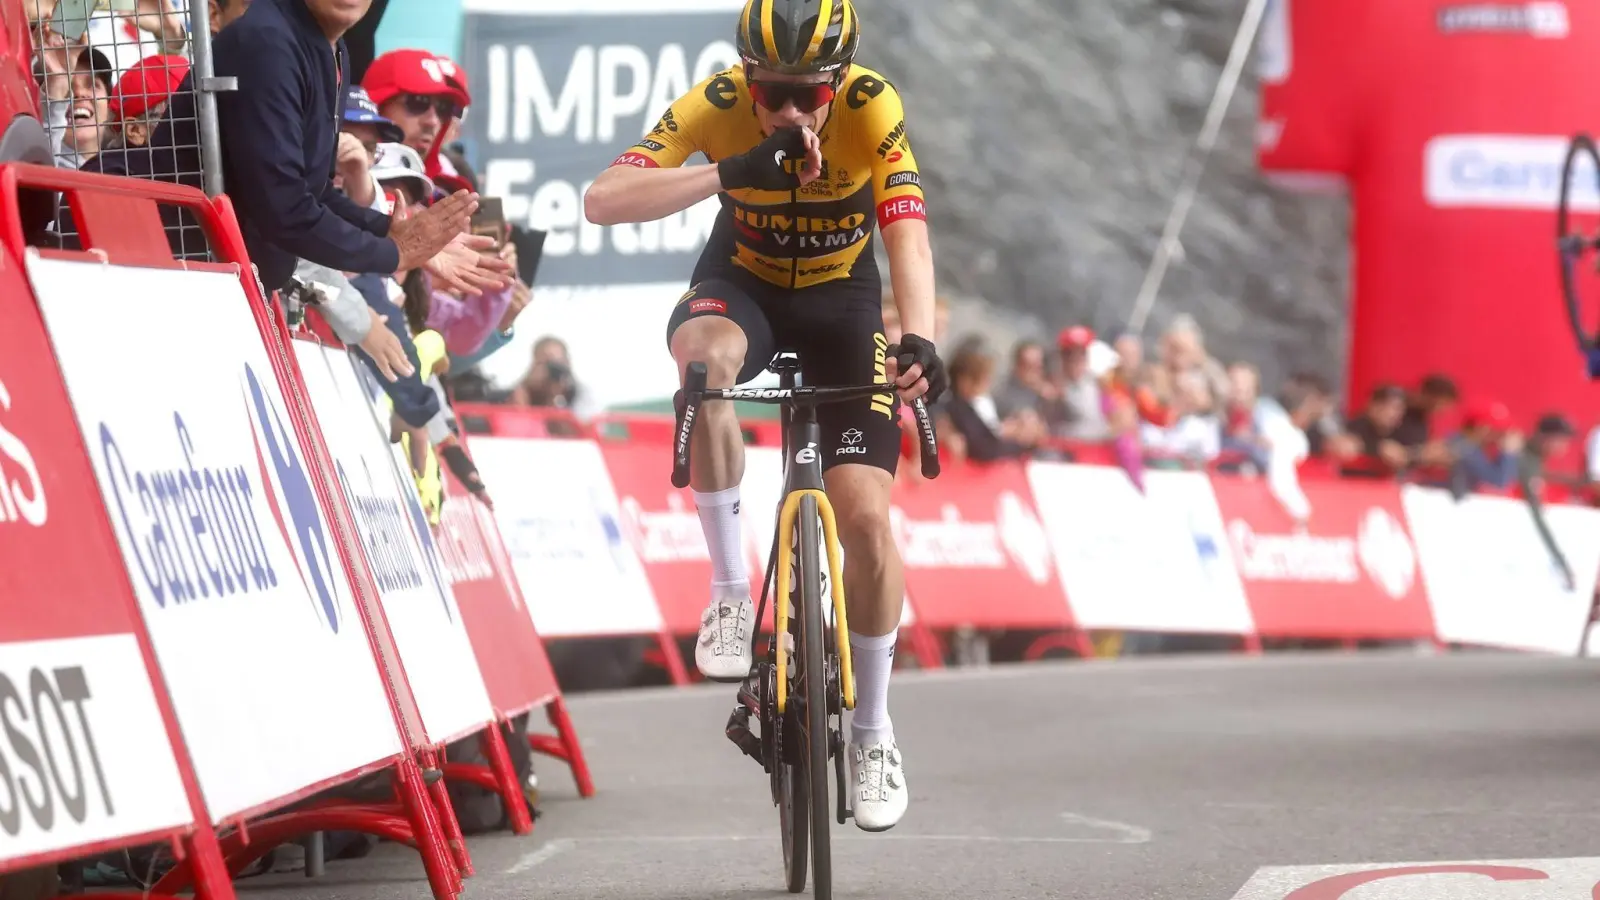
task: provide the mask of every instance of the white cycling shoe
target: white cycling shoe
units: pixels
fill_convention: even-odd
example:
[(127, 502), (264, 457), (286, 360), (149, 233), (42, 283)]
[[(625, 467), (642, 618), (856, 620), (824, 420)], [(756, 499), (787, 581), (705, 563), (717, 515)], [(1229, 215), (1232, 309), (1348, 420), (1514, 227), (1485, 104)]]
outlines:
[(901, 754), (894, 741), (864, 745), (852, 742), (846, 748), (850, 782), (853, 793), (852, 813), (856, 826), (865, 832), (886, 832), (899, 822), (907, 810), (909, 799)]
[(754, 609), (749, 597), (728, 596), (714, 598), (713, 604), (703, 611), (698, 638), (695, 648), (695, 662), (700, 673), (709, 680), (720, 682), (738, 682), (747, 678), (751, 671)]

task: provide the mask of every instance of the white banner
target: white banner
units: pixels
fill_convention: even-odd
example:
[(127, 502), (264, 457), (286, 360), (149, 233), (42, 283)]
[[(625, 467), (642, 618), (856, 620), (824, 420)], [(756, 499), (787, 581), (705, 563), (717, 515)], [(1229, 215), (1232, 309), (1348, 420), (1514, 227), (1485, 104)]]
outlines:
[(1443, 490), (1407, 487), (1402, 491), (1406, 514), (1411, 524), (1439, 638), (1444, 641), (1576, 655), (1583, 638), (1600, 565), (1600, 510), (1566, 506), (1546, 506), (1545, 516), (1578, 584), (1567, 591), (1555, 561), (1538, 532), (1526, 502), (1505, 497), (1469, 496), (1458, 502)]
[(194, 819), (136, 637), (129, 634), (0, 644), (0, 798), (0, 858), (0, 862), (181, 827)]
[(496, 502), (495, 515), (538, 632), (545, 638), (657, 633), (664, 625), (642, 565), (621, 532), (619, 504), (599, 447), (590, 441), (479, 437), (472, 440), (472, 455)]
[[(324, 510), (320, 507), (282, 395), (238, 278), (234, 275), (53, 261), (30, 254), (27, 265), (104, 499), (211, 815), (218, 822), (401, 752), (403, 745)], [(173, 346), (174, 322), (194, 340)]]
[(1147, 494), (1141, 495), (1123, 470), (1110, 467), (1033, 462), (1028, 468), (1030, 483), (1051, 542), (1069, 602), (1080, 626), (1155, 631), (1247, 634), (1254, 627), (1210, 481), (1201, 473), (1146, 471)]
[(309, 395), (333, 459), (341, 489), (353, 513), (369, 569), (376, 580), (385, 614), (430, 741), (448, 741), (482, 728), (494, 718), (487, 691), (431, 527), (420, 504), (415, 484), (388, 439), (388, 413), (380, 421), (352, 364), (362, 365), (343, 350), (326, 349), (305, 340), (293, 342)]

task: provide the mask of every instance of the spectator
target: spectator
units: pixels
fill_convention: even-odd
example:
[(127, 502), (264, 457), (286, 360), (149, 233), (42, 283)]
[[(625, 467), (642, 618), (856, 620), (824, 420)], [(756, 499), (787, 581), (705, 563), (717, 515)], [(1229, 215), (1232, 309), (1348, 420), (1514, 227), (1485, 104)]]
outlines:
[(1521, 454), (1524, 447), (1524, 436), (1512, 427), (1510, 411), (1502, 403), (1489, 401), (1476, 404), (1464, 414), (1461, 431), (1450, 441), (1454, 464), (1451, 470), (1450, 489), (1458, 499), (1468, 493), (1490, 487), (1503, 490), (1510, 487), (1519, 472)]
[(1202, 331), (1192, 316), (1180, 315), (1174, 319), (1162, 336), (1160, 359), (1147, 368), (1147, 382), (1162, 402), (1170, 402), (1180, 390), (1179, 383), (1190, 372), (1207, 379), (1206, 394), (1213, 398), (1225, 398), (1228, 393), (1228, 379), (1222, 366), (1206, 352)]
[(1525, 496), (1543, 500), (1549, 496), (1552, 464), (1561, 460), (1569, 453), (1576, 433), (1571, 423), (1561, 414), (1552, 411), (1540, 418), (1520, 458), (1521, 462), (1518, 479)]
[(404, 133), (403, 141), (426, 160), (440, 138), (472, 102), (464, 83), (464, 76), (452, 61), (423, 50), (401, 49), (385, 53), (375, 59), (364, 76), (362, 83), (383, 116), (395, 122)]
[(1259, 471), (1265, 471), (1270, 463), (1267, 442), (1261, 431), (1258, 413), (1260, 375), (1255, 366), (1245, 362), (1235, 362), (1225, 369), (1229, 386), (1221, 416), (1223, 431), (1221, 441), (1221, 450), (1242, 455)]
[(1044, 347), (1036, 341), (1023, 339), (1013, 347), (1011, 372), (1006, 382), (995, 392), (994, 397), (998, 415), (1004, 419), (1028, 409), (1037, 414), (1051, 427), (1065, 423), (1067, 416), (1059, 388), (1051, 381)]
[(1065, 421), (1054, 429), (1054, 435), (1070, 440), (1085, 442), (1100, 442), (1110, 438), (1111, 430), (1103, 402), (1101, 381), (1089, 367), (1089, 349), (1095, 342), (1094, 332), (1085, 326), (1073, 326), (1063, 330), (1058, 337), (1058, 345), (1061, 355), (1060, 383), (1058, 387), (1065, 411)]
[(1400, 433), (1399, 429), (1405, 414), (1407, 399), (1405, 391), (1398, 385), (1385, 382), (1372, 390), (1365, 411), (1348, 421), (1347, 430), (1357, 444), (1350, 448), (1364, 458), (1357, 460), (1346, 457), (1341, 460), (1347, 463), (1342, 474), (1365, 476), (1391, 476), (1407, 469), (1411, 461), (1411, 454), (1399, 441)]
[(1424, 377), (1415, 396), (1408, 398), (1405, 412), (1399, 431), (1398, 442), (1409, 448), (1420, 450), (1431, 442), (1440, 441), (1438, 430), (1440, 418), (1454, 408), (1460, 399), (1458, 389), (1453, 379), (1445, 375), (1436, 373)]
[(1199, 368), (1192, 368), (1178, 375), (1171, 404), (1171, 424), (1165, 427), (1149, 424), (1143, 426), (1144, 444), (1150, 451), (1170, 459), (1168, 467), (1179, 461), (1202, 464), (1214, 459), (1221, 450), (1222, 427), (1210, 381)]
[(69, 63), (65, 63), (64, 47), (61, 53), (47, 49), (43, 56), (46, 66), (45, 90), (50, 131), (60, 140), (57, 152), (57, 166), (79, 168), (96, 157), (110, 136), (110, 106), (115, 72), (108, 58), (97, 49), (85, 47)]
[(566, 344), (558, 338), (546, 335), (534, 343), (530, 368), (513, 391), (510, 400), (513, 405), (562, 408), (570, 410), (583, 422), (599, 412), (590, 392), (575, 376)]
[(251, 6), (252, 0), (208, 0), (209, 6), (209, 15), (208, 19), (210, 32), (214, 36), (233, 22), (239, 19)]
[(989, 393), (993, 381), (994, 359), (977, 343), (966, 343), (956, 349), (949, 366), (952, 399), (943, 412), (951, 428), (961, 435), (965, 458), (978, 462), (989, 462), (1021, 456), (1036, 446), (1046, 435), (1043, 421), (1033, 409), (1023, 409), (1003, 421), (998, 414), (995, 402)]
[(396, 124), (380, 115), (375, 104), (360, 85), (350, 85), (345, 90), (340, 134), (338, 139), (334, 186), (361, 207), (387, 213), (391, 207), (372, 174), (380, 144), (402, 142), (403, 132)]
[(503, 265), (486, 264), (475, 250), (485, 243), (466, 235), (477, 197), (463, 191), (406, 220), (395, 220), (361, 207), (332, 188), (331, 179), (338, 134), (325, 126), (342, 112), (330, 103), (330, 91), (348, 78), (342, 34), (366, 12), (371, 0), (255, 0), (246, 13), (217, 35), (215, 46), (217, 75), (238, 77), (238, 90), (217, 95), (226, 179), (251, 256), (268, 291), (280, 288), (294, 271), (297, 257), (349, 271), (390, 272), (426, 267), (437, 278), (468, 293), (502, 285)]
[[(129, 153), (149, 154), (148, 147), (152, 133), (164, 115), (172, 93), (189, 73), (190, 63), (183, 56), (167, 55), (144, 58), (125, 72), (117, 82), (108, 105), (111, 124), (107, 131), (108, 137), (102, 152), (82, 166), (82, 170), (123, 175), (131, 170)], [(148, 170), (149, 164), (147, 160), (139, 170)]]

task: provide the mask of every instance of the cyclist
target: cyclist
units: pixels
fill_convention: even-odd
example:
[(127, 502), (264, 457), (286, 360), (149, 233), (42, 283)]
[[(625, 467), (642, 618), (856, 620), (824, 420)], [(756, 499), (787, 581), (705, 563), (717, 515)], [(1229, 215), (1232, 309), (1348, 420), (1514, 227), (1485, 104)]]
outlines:
[[(706, 363), (710, 388), (732, 387), (757, 377), (781, 348), (799, 352), (803, 383), (820, 386), (883, 382), (887, 391), (867, 401), (819, 408), (824, 476), (840, 532), (857, 696), (848, 751), (855, 823), (865, 831), (884, 831), (897, 824), (909, 804), (903, 764), (887, 711), (887, 690), (902, 605), (904, 571), (890, 527), (890, 494), (900, 446), (897, 398), (937, 400), (949, 381), (932, 340), (935, 315), (934, 274), (919, 173), (908, 143), (900, 95), (882, 75), (853, 63), (861, 27), (851, 0), (748, 0), (736, 26), (741, 64), (709, 77), (672, 104), (653, 131), (600, 174), (585, 195), (586, 217), (601, 225), (655, 220), (719, 195), (722, 207), (690, 285), (668, 319), (667, 341), (682, 377), (689, 362)], [(715, 681), (741, 681), (751, 672), (754, 613), (739, 520), (743, 448), (733, 408), (726, 403), (707, 403), (695, 431), (691, 484), (714, 565), (710, 604), (704, 614), (695, 656), (700, 672)], [(883, 234), (904, 336), (891, 348), (884, 337), (881, 282), (873, 250), (874, 224)], [(715, 165), (680, 167), (697, 150)]]

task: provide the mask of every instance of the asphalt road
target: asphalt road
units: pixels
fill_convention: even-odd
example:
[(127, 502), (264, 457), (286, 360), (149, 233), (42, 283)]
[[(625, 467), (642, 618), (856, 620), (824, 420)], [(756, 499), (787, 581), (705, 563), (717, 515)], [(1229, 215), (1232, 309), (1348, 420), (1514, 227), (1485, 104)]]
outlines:
[[(1072, 663), (911, 675), (896, 680), (891, 705), (914, 800), (902, 825), (881, 836), (835, 825), (835, 894), (840, 898), (927, 900), (1058, 897), (1079, 900), (1353, 900), (1589, 898), (1599, 875), (1600, 828), (1600, 663), (1492, 653), (1435, 657), (1362, 653)], [(477, 871), (465, 895), (490, 900), (707, 900), (784, 897), (777, 823), (762, 773), (720, 734), (732, 699), (727, 687), (574, 697), (572, 707), (600, 792), (580, 801), (566, 772), (549, 759), (538, 762), (545, 814), (531, 837), (483, 836), (470, 842)], [(414, 856), (386, 846), (365, 860), (333, 864), (320, 880), (280, 874), (240, 883), (244, 896), (313, 900), (422, 900), (430, 895)], [(1317, 888), (1301, 887), (1347, 869), (1444, 861), (1573, 859), (1459, 873), (1408, 874), (1353, 887), (1377, 875), (1342, 876)]]

